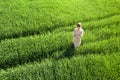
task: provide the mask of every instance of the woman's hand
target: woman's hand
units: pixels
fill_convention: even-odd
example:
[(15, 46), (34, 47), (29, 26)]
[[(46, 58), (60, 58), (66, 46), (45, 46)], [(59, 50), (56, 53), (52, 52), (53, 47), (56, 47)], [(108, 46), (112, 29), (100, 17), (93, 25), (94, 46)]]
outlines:
[(81, 38), (81, 36), (75, 35), (74, 36), (74, 37), (79, 38)]

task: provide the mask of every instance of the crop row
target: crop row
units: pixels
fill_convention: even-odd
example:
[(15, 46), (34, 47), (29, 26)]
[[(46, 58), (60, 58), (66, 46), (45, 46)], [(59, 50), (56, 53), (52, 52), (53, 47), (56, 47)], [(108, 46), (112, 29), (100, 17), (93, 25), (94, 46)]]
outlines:
[(51, 60), (48, 59), (41, 62), (42, 63), (35, 62), (31, 64), (27, 64), (23, 66), (18, 66), (18, 67), (5, 70), (0, 70), (0, 80), (80, 80), (99, 80), (118, 80), (120, 79), (119, 75), (120, 71), (120, 62), (119, 57), (120, 59), (120, 53), (114, 53), (110, 55), (99, 55), (97, 54), (84, 56), (80, 56), (74, 57), (70, 59), (62, 59), (57, 61)]
[(71, 41), (72, 40), (70, 35), (65, 35), (68, 33), (60, 33), (58, 34), (50, 34), (45, 36), (45, 35), (31, 37), (25, 38), (14, 39), (5, 41), (0, 43), (0, 66), (1, 68), (5, 68), (11, 66), (13, 66), (17, 64), (22, 64), (26, 62), (34, 61), (34, 60), (43, 58), (48, 56), (49, 57), (54, 51), (59, 50), (66, 48), (67, 48), (67, 45), (68, 47)]
[[(120, 17), (119, 15), (116, 15), (109, 18), (100, 20), (98, 20), (92, 21), (84, 23), (83, 24), (83, 28), (86, 30), (92, 30), (97, 28), (101, 28), (105, 26), (110, 26), (114, 24), (116, 24), (116, 26), (120, 25), (118, 24), (120, 21), (118, 18)], [(53, 28), (49, 29), (46, 31), (43, 30), (42, 32), (50, 32), (55, 31), (53, 32), (57, 31), (56, 32), (61, 30), (62, 31), (71, 31), (72, 30), (73, 32), (73, 27), (74, 29), (76, 25), (71, 25), (67, 27), (65, 27)], [(13, 29), (13, 30), (8, 33), (10, 34), (8, 34), (3, 31), (1, 31), (2, 35), (1, 33), (1, 40), (3, 35), (5, 37), (3, 38), (8, 38), (12, 36), (15, 36), (17, 34), (15, 33), (14, 33), (11, 35), (12, 32), (15, 32), (13, 31), (17, 29)], [(23, 35), (24, 36), (24, 32), (23, 32), (19, 34), (19, 33), (18, 31), (17, 35), (22, 36)], [(38, 33), (40, 32), (36, 33), (36, 31), (32, 30), (30, 32), (34, 33), (35, 34), (40, 34)], [(29, 34), (29, 32), (28, 30), (25, 34)], [(31, 35), (33, 35), (32, 33)]]

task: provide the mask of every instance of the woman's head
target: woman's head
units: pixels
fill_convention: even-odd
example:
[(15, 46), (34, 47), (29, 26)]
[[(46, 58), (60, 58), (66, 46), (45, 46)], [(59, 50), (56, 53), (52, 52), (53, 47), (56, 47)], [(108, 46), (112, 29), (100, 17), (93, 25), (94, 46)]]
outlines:
[(77, 27), (82, 27), (82, 25), (83, 24), (79, 23), (78, 22)]

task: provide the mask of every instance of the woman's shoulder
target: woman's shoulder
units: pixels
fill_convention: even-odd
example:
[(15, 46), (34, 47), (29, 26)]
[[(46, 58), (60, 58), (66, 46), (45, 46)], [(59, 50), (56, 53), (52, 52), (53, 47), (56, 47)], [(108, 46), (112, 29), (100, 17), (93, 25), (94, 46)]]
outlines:
[(84, 32), (84, 31), (81, 27), (81, 31)]

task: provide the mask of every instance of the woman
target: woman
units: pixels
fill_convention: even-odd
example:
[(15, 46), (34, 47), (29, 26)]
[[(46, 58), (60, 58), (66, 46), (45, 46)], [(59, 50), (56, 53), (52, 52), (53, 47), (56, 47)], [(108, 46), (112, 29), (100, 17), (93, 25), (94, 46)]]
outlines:
[(82, 28), (82, 24), (80, 23), (78, 23), (77, 26), (74, 31), (73, 38), (73, 43), (75, 48), (79, 47), (81, 43), (81, 39), (83, 35), (84, 31)]

